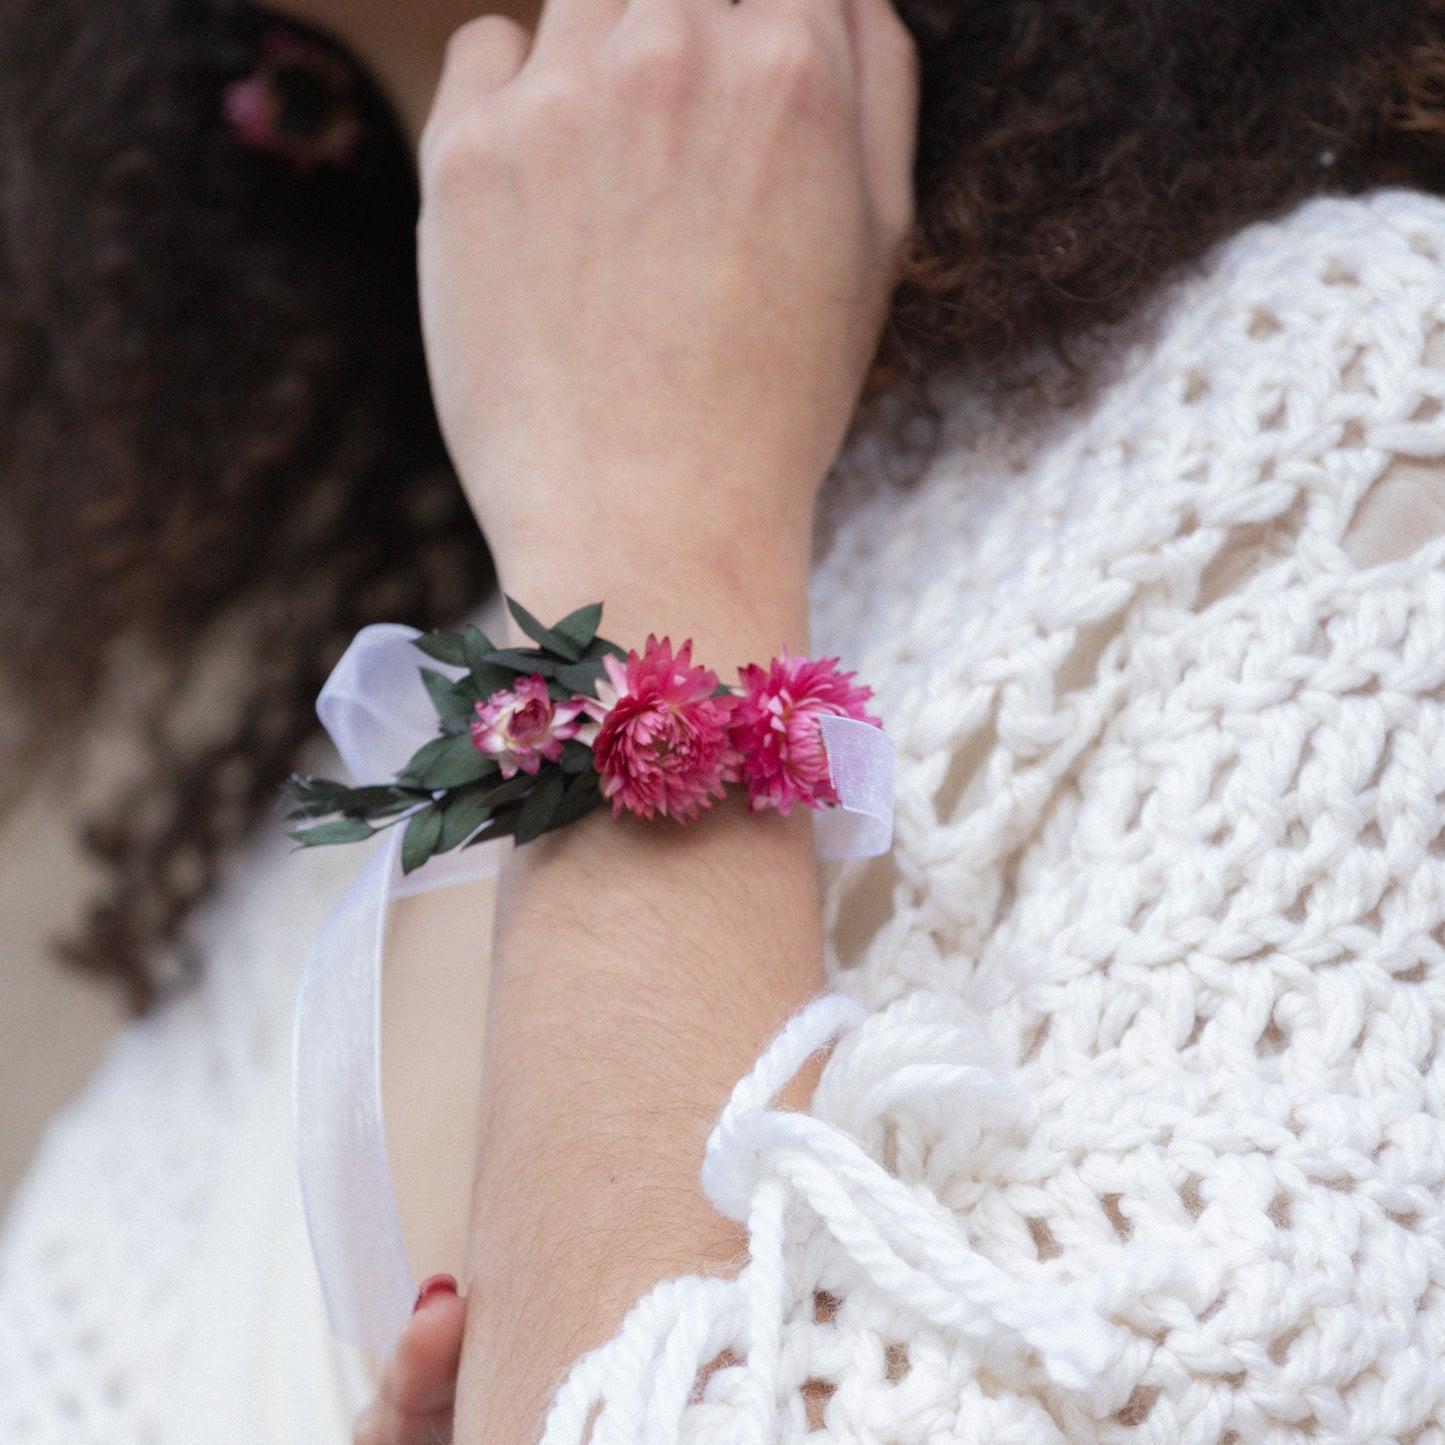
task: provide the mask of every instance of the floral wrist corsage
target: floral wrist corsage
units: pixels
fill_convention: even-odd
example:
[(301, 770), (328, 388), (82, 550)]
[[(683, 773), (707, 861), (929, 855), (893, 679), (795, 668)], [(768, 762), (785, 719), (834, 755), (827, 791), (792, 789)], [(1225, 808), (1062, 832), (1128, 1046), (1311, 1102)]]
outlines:
[(510, 835), (518, 845), (578, 819), (608, 800), (615, 816), (696, 818), (733, 784), (746, 783), (750, 809), (776, 808), (785, 816), (797, 802), (817, 809), (837, 803), (818, 719), (830, 714), (882, 726), (863, 709), (873, 693), (837, 668), (838, 659), (810, 660), (783, 652), (766, 667), (741, 667), (739, 687), (720, 686), (716, 673), (692, 662), (690, 638), (674, 653), (669, 639), (649, 636), (641, 655), (597, 636), (603, 604), (579, 608), (549, 629), (508, 597), (508, 608), (535, 648), (498, 648), (476, 627), (421, 635), (413, 644), (433, 660), (464, 671), (457, 678), (424, 666), (419, 671), (439, 718), (439, 735), (414, 754), (392, 783), (354, 788), (322, 778), (292, 776), (283, 789), (298, 806), (286, 816), (313, 822), (289, 835), (307, 847), (360, 841), (403, 819), (402, 871), (410, 873), (436, 854)]

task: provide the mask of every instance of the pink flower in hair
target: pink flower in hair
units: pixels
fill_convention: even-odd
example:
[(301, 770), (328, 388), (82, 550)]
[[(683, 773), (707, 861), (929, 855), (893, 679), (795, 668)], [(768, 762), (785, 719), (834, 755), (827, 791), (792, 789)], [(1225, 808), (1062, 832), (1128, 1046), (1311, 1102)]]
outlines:
[(578, 698), (559, 704), (554, 701), (542, 676), (536, 673), (518, 679), (513, 688), (500, 690), (475, 705), (477, 717), (470, 724), (471, 739), (479, 751), (498, 760), (503, 779), (510, 779), (520, 771), (535, 776), (544, 760), (554, 763), (560, 758), (564, 741), (577, 736), (583, 725), (575, 720), (584, 710), (584, 699)]
[(737, 699), (728, 693), (717, 697), (718, 678), (711, 670), (691, 664), (691, 640), (685, 642), (674, 657), (669, 639), (649, 636), (642, 656), (630, 651), (624, 664), (609, 654), (604, 660), (608, 680), (597, 683), (598, 698), (588, 712), (601, 718), (593, 746), (603, 796), (612, 802), (614, 817), (626, 811), (648, 820), (658, 813), (684, 820), (694, 818), (725, 795), (724, 783), (738, 781), (738, 758), (729, 738), (729, 725)]
[(796, 802), (816, 808), (839, 802), (831, 780), (819, 720), (824, 715), (843, 716), (881, 726), (881, 720), (866, 713), (865, 705), (872, 696), (871, 690), (850, 681), (856, 674), (837, 671), (838, 658), (815, 660), (792, 657), (785, 646), (766, 671), (755, 664), (739, 671), (744, 690), (731, 728), (732, 744), (738, 750), (749, 789), (749, 806), (754, 810), (775, 806), (785, 817)]
[(227, 84), (223, 96), (223, 109), (234, 135), (249, 147), (288, 159), (298, 173), (310, 174), (322, 165), (345, 166), (353, 162), (362, 131), (355, 73), (344, 58), (320, 44), (277, 24), (263, 35), (260, 63), (255, 73)]

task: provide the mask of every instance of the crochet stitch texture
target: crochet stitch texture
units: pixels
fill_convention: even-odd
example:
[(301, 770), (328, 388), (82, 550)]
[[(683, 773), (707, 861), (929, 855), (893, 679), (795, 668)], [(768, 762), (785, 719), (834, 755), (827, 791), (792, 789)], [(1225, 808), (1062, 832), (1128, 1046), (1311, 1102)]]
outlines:
[[(1315, 202), (1236, 236), (1169, 292), (1117, 378), (1081, 411), (1020, 436), (974, 395), (952, 397), (944, 448), (915, 486), (896, 491), (865, 445), (837, 480), (815, 584), (814, 649), (857, 669), (898, 748), (896, 842), (889, 858), (829, 870), (826, 907), (834, 997), (800, 1019), (740, 1089), (711, 1143), (705, 1181), (714, 1200), (750, 1223), (751, 1255), (737, 1279), (667, 1281), (639, 1304), (616, 1338), (580, 1363), (557, 1396), (546, 1439), (608, 1442), (837, 1441), (1217, 1445), (1445, 1441), (1445, 1062), (1436, 1058), (1445, 1008), (1445, 537), (1430, 537), (1403, 560), (1358, 568), (1341, 545), (1362, 500), (1400, 458), (1445, 462), (1445, 374), (1433, 342), (1445, 323), (1445, 201), (1398, 191)], [(290, 1014), (280, 1003), (305, 945), (274, 871), (296, 860), (265, 854), (214, 926), (230, 975), (213, 967), (206, 994), (136, 1028), (50, 1134), (0, 1238), (0, 1436), (21, 1445), (89, 1439), (172, 1442), (159, 1421), (185, 1329), (162, 1285), (200, 1250), (221, 1140), (255, 1074), (282, 1069)], [(839, 1034), (810, 1114), (778, 1116), (764, 1107), (800, 1051)]]

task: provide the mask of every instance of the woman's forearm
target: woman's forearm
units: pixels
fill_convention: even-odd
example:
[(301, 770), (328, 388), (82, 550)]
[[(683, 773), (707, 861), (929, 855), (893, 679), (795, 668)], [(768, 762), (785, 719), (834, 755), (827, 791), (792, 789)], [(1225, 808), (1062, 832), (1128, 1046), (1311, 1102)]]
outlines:
[[(456, 1412), (456, 1441), (525, 1445), (539, 1434), (547, 1402), (571, 1362), (614, 1333), (627, 1309), (658, 1280), (683, 1273), (729, 1273), (745, 1247), (742, 1228), (714, 1212), (701, 1191), (699, 1173), (707, 1135), (732, 1086), (785, 1018), (824, 985), (817, 871), (808, 811), (751, 814), (736, 795), (696, 822), (614, 820), (607, 808), (512, 854), (501, 878), (487, 1028), (484, 1108), (469, 1248), (467, 1330)], [(628, 583), (620, 572), (604, 616), (604, 636), (639, 647), (647, 629), (694, 636), (698, 657), (728, 681), (737, 662), (764, 661), (782, 644), (806, 650), (806, 592), (759, 583), (742, 596), (725, 585), (686, 593)], [(812, 1074), (797, 1079), (783, 1103), (806, 1104)], [(538, 604), (545, 619), (588, 597), (558, 595), (557, 605)]]

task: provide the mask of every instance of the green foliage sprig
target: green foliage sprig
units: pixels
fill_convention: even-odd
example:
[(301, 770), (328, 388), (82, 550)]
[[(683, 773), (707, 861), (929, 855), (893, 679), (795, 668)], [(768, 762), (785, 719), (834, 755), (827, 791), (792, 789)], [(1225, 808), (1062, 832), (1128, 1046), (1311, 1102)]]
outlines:
[(312, 826), (291, 831), (288, 836), (308, 847), (363, 841), (395, 823), (405, 822), (401, 853), (403, 873), (411, 873), (435, 855), (509, 835), (520, 845), (584, 816), (602, 801), (591, 748), (574, 738), (565, 741), (557, 761), (541, 760), (536, 775), (521, 772), (505, 779), (498, 761), (476, 748), (470, 729), (479, 705), (533, 673), (541, 676), (554, 703), (580, 696), (595, 698), (607, 655), (626, 658), (622, 648), (596, 635), (603, 609), (600, 603), (579, 608), (548, 629), (510, 597), (506, 599), (510, 612), (535, 648), (499, 648), (477, 627), (427, 633), (413, 640), (415, 647), (435, 661), (465, 670), (459, 678), (422, 665), (420, 674), (439, 719), (439, 735), (418, 750), (390, 784), (351, 787), (323, 778), (293, 775), (282, 788), (296, 806), (285, 818), (310, 820)]

